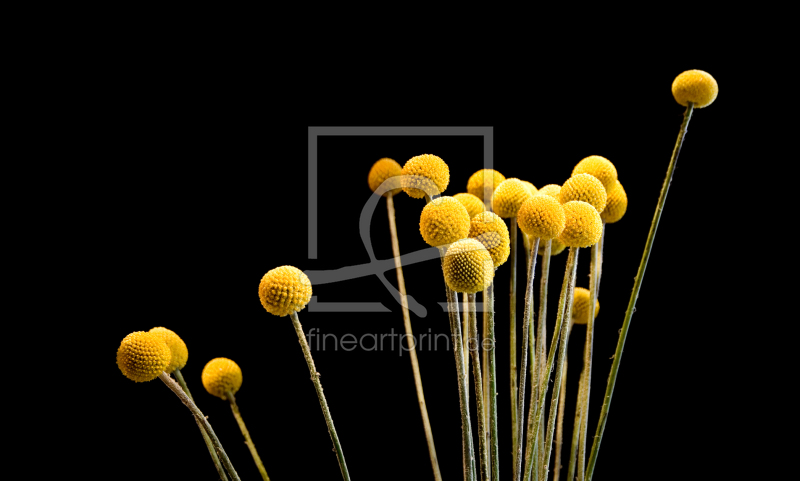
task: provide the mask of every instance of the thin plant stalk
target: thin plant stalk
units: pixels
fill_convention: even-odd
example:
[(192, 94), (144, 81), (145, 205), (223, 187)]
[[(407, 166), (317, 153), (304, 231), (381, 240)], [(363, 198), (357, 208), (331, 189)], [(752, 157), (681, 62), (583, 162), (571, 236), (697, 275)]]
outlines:
[(484, 433), (486, 432), (485, 415), (486, 408), (482, 393), (483, 382), (481, 369), (480, 350), (479, 346), (476, 313), (475, 294), (467, 294), (470, 308), (468, 317), (469, 321), (469, 333), (468, 338), (470, 342), (469, 350), (473, 363), (473, 368), (476, 404), (478, 424), (478, 430), (480, 478), (483, 481), (489, 481), (489, 469), (487, 459), (487, 441)]
[(517, 379), (518, 375), (517, 364), (517, 354), (516, 347), (517, 341), (516, 330), (516, 308), (517, 286), (516, 272), (517, 256), (517, 220), (515, 216), (510, 219), (510, 226), (509, 230), (510, 238), (510, 252), (508, 260), (510, 267), (510, 301), (509, 310), (510, 314), (509, 321), (510, 344), (509, 348), (510, 364), (510, 390), (512, 433), (512, 454), (513, 466), (517, 466), (517, 453), (519, 444), (517, 422), (518, 424), (518, 406), (517, 402), (518, 392)]
[[(484, 435), (487, 445), (489, 445), (491, 441), (490, 423), (491, 411), (489, 408), (489, 351), (484, 343), (489, 340), (489, 315), (487, 308), (488, 289), (485, 289), (482, 294), (483, 306), (482, 318), (483, 322), (481, 343), (482, 349), (483, 389), (483, 400), (485, 408), (484, 424), (486, 428)], [(487, 472), (491, 478), (491, 449), (487, 449), (486, 455), (487, 457)]]
[[(597, 284), (599, 279), (601, 252), (600, 253), (601, 244), (599, 242), (592, 246), (591, 254), (590, 281), (589, 318), (588, 318), (584, 351), (584, 364), (582, 377), (583, 389), (581, 393), (581, 400), (582, 412), (580, 426), (580, 437), (577, 461), (577, 473), (579, 481), (585, 481), (586, 442), (588, 421), (591, 384), (591, 376), (593, 345), (594, 322), (597, 294)], [(601, 237), (605, 229), (605, 222), (602, 226)]]
[[(545, 246), (545, 250), (542, 257), (539, 314), (538, 337), (537, 358), (543, 361), (547, 357), (546, 338), (546, 329), (549, 270), (552, 250), (552, 240), (547, 240)], [(538, 379), (538, 398), (543, 404), (545, 401), (545, 385), (548, 381), (549, 376), (545, 376), (545, 366), (543, 362), (538, 363), (539, 370)], [(541, 429), (539, 432), (539, 443), (538, 466), (544, 465), (544, 434)]]
[(330, 412), (319, 378), (319, 374), (316, 369), (303, 329), (296, 312), (292, 312), (290, 316), (311, 375), (311, 379), (314, 385), (323, 413), (339, 464), (340, 470), (345, 481), (350, 481), (349, 473), (347, 467), (341, 446)]
[(693, 110), (693, 103), (688, 102), (684, 117), (672, 155), (665, 180), (662, 187), (644, 250), (622, 326), (609, 377), (602, 407), (586, 471), (586, 479), (591, 480), (596, 462), (599, 449), (607, 420), (609, 408), (619, 369), (622, 353), (633, 313), (654, 241), (656, 232), (665, 203), (670, 184), (674, 173), (675, 167)]
[(490, 413), (490, 444), (491, 476), (493, 481), (499, 481), (499, 445), (498, 434), (497, 401), (496, 364), (495, 350), (497, 346), (495, 333), (494, 310), (494, 282), (487, 289), (488, 296), (487, 296), (484, 308), (488, 313), (488, 336), (490, 348), (490, 352), (488, 358), (489, 370), (489, 390), (488, 401)]
[(245, 442), (264, 481), (269, 481), (269, 477), (266, 472), (265, 468), (261, 459), (250, 436), (242, 417), (235, 399), (234, 393), (231, 390), (226, 391), (226, 396), (229, 402), (235, 418), (245, 439)]
[(463, 361), (463, 354), (462, 349), (463, 345), (461, 329), (461, 325), (459, 321), (457, 297), (455, 292), (448, 288), (447, 290), (448, 302), (448, 309), (450, 316), (450, 323), (457, 369), (459, 392), (459, 399), (462, 422), (463, 471), (465, 480), (475, 481), (474, 458), (474, 450), (472, 438), (469, 408), (465, 395), (465, 367)]
[(463, 310), (464, 314), (462, 324), (463, 343), (462, 350), (464, 355), (465, 377), (465, 381), (467, 388), (465, 391), (465, 398), (467, 403), (469, 403), (469, 380), (470, 368), (469, 361), (470, 357), (469, 346), (469, 333), (471, 332), (469, 324), (470, 301), (467, 293), (462, 293), (463, 301)]
[(562, 332), (559, 349), (559, 357), (551, 399), (549, 416), (545, 441), (546, 450), (544, 457), (545, 461), (543, 466), (541, 479), (546, 480), (548, 476), (549, 466), (549, 461), (555, 428), (555, 424), (566, 357), (571, 321), (576, 275), (577, 262), (579, 247), (570, 247), (570, 255), (572, 258), (574, 252), (572, 271), (570, 275), (570, 281), (565, 304), (563, 307)]
[(190, 410), (196, 419), (200, 421), (211, 439), (212, 443), (228, 473), (233, 481), (242, 481), (233, 467), (229, 458), (221, 444), (213, 429), (206, 418), (193, 401), (183, 390), (176, 381), (171, 378), (167, 373), (163, 372), (158, 376), (179, 398)]
[[(523, 319), (523, 335), (519, 386), (518, 403), (518, 423), (516, 427), (518, 435), (517, 436), (518, 442), (515, 448), (514, 458), (516, 462), (514, 469), (514, 476), (517, 481), (521, 480), (522, 468), (523, 429), (525, 417), (524, 414), (524, 403), (528, 355), (529, 355), (530, 331), (531, 320), (533, 316), (534, 308), (534, 285), (535, 271), (537, 256), (528, 256), (528, 269), (526, 281), (525, 300)], [(538, 250), (540, 240), (537, 236), (532, 242), (532, 248)]]
[(554, 469), (554, 474), (553, 481), (558, 481), (560, 475), (563, 443), (563, 427), (565, 404), (568, 367), (568, 354), (564, 362), (564, 371), (560, 390), (557, 422), (555, 446)]
[[(565, 313), (565, 307), (567, 295), (572, 295), (572, 290), (574, 287), (575, 275), (575, 271), (577, 267), (577, 248), (570, 248), (569, 256), (568, 258), (559, 301), (558, 312), (557, 318), (549, 350), (545, 372), (548, 380), (552, 372), (555, 356), (562, 331), (568, 329), (570, 319), (566, 318)], [(525, 476), (525, 481), (529, 480), (532, 474), (533, 454), (538, 452), (538, 435), (544, 416), (544, 412), (545, 402), (540, 402), (535, 418), (533, 429), (530, 434), (536, 441), (530, 456), (526, 459)], [(560, 389), (561, 370), (558, 371), (556, 378), (558, 384), (554, 386), (554, 389)], [(549, 385), (548, 381), (545, 386), (544, 395), (546, 395)], [(558, 407), (551, 402), (551, 412)], [(568, 307), (571, 313), (571, 302)], [(547, 458), (549, 458), (549, 451), (547, 451)]]
[(570, 450), (570, 454), (567, 480), (574, 480), (576, 472), (578, 447), (580, 440), (581, 433), (579, 428), (581, 423), (581, 417), (583, 413), (583, 407), (580, 402), (583, 389), (583, 378), (579, 378), (578, 400), (576, 407), (572, 441)]
[[(400, 293), (403, 318), (407, 339), (414, 339), (412, 329), (402, 266), (400, 259), (400, 252), (396, 226), (393, 196), (391, 192), (387, 194), (386, 200), (394, 259), (398, 282), (398, 288)], [(415, 342), (413, 347), (409, 346), (409, 351), (419, 406), (421, 414), (435, 481), (442, 480), (431, 427), (424, 395)]]
[[(225, 471), (220, 461), (216, 451), (208, 434), (202, 424), (198, 419), (195, 419), (203, 437), (221, 480), (224, 481), (228, 481)], [(174, 372), (173, 372), (179, 384), (188, 397), (193, 401), (193, 398), (185, 381), (180, 370), (176, 368)]]

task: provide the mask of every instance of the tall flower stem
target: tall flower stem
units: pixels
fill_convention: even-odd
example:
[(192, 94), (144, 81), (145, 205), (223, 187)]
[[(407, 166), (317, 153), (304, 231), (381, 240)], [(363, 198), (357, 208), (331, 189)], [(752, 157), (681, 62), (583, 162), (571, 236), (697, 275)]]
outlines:
[(323, 413), (328, 429), (329, 434), (332, 440), (342, 475), (345, 481), (350, 481), (349, 473), (346, 464), (338, 436), (334, 426), (328, 405), (319, 378), (319, 374), (316, 369), (303, 329), (296, 312), (292, 312), (290, 316), (311, 375), (311, 379), (314, 385)]
[[(524, 403), (529, 345), (531, 341), (530, 328), (534, 310), (534, 284), (536, 261), (538, 256), (528, 256), (529, 263), (527, 263), (528, 269), (526, 281), (524, 313), (523, 316), (523, 333), (518, 402), (518, 413), (517, 436), (518, 442), (515, 448), (514, 458), (516, 461), (514, 468), (514, 478), (518, 481), (521, 479), (522, 469), (523, 428), (525, 419), (524, 410)], [(537, 236), (532, 242), (532, 248), (537, 250), (540, 240)]]
[(679, 154), (693, 110), (693, 104), (689, 101), (672, 155), (665, 180), (663, 184), (644, 250), (622, 326), (609, 377), (603, 404), (586, 471), (586, 478), (591, 480), (596, 462), (599, 449), (608, 415), (609, 408), (619, 369), (622, 353), (636, 302), (642, 283), (647, 264), (654, 242), (655, 236)]
[(467, 388), (465, 391), (465, 399), (468, 404), (469, 402), (469, 387), (470, 363), (469, 338), (471, 330), (470, 331), (469, 320), (470, 306), (474, 301), (474, 295), (472, 300), (469, 299), (469, 295), (466, 293), (462, 293), (463, 303), (463, 312), (464, 314), (462, 322), (462, 328), (463, 340), (462, 351), (464, 355), (465, 377), (465, 381)]
[[(549, 376), (545, 376), (545, 366), (544, 361), (547, 357), (546, 340), (546, 329), (549, 271), (552, 247), (552, 239), (545, 242), (545, 248), (542, 258), (540, 289), (539, 320), (537, 336), (538, 340), (536, 358), (540, 360), (537, 365), (538, 369), (538, 389), (537, 398), (541, 403), (545, 403), (545, 386), (548, 381)], [(544, 434), (541, 429), (539, 432), (539, 439), (538, 466), (544, 466)]]
[(517, 451), (519, 441), (517, 425), (518, 421), (517, 403), (518, 393), (517, 379), (518, 375), (517, 364), (516, 308), (517, 286), (516, 272), (517, 274), (517, 220), (515, 216), (510, 219), (510, 226), (509, 230), (510, 238), (510, 252), (508, 262), (510, 266), (510, 311), (509, 323), (510, 343), (509, 349), (510, 363), (510, 390), (512, 433), (512, 454), (513, 466), (517, 466)]
[(250, 436), (242, 417), (235, 399), (234, 393), (231, 391), (227, 391), (226, 396), (231, 406), (232, 411), (245, 439), (245, 442), (264, 481), (269, 481), (269, 477), (266, 472), (265, 468), (261, 459)]
[(576, 405), (572, 442), (571, 445), (567, 480), (574, 480), (576, 471), (578, 447), (580, 440), (580, 434), (581, 417), (583, 413), (583, 407), (580, 402), (583, 389), (583, 378), (579, 379), (579, 393)]
[(487, 442), (485, 434), (486, 430), (485, 415), (486, 408), (482, 393), (483, 382), (481, 368), (480, 351), (476, 315), (475, 294), (467, 294), (470, 308), (468, 317), (469, 321), (469, 333), (468, 338), (470, 342), (469, 350), (473, 363), (474, 384), (475, 388), (478, 425), (478, 431), (480, 478), (483, 481), (489, 481), (489, 472), (487, 460)]
[[(577, 267), (577, 254), (578, 248), (570, 248), (569, 256), (567, 260), (566, 270), (562, 284), (562, 288), (559, 300), (558, 313), (546, 365), (545, 374), (548, 380), (552, 371), (559, 340), (563, 343), (562, 331), (566, 333), (569, 328), (570, 319), (567, 314), (571, 315), (571, 303), (566, 302), (567, 297), (572, 295), (575, 282), (575, 271)], [(540, 401), (538, 410), (536, 414), (532, 435), (536, 441), (532, 454), (526, 462), (526, 481), (531, 478), (533, 460), (533, 453), (538, 453), (538, 432), (541, 428), (544, 416), (545, 403)], [(559, 368), (556, 374), (556, 382), (553, 389), (557, 392), (560, 388), (564, 350), (560, 350)], [(557, 397), (553, 395), (554, 399), (551, 402), (551, 415), (557, 408)], [(549, 445), (545, 457), (546, 464), (549, 457)], [(547, 381), (543, 395), (546, 395), (549, 385)], [(547, 470), (545, 464), (544, 473), (543, 481), (546, 479)], [(545, 437), (545, 444), (548, 444), (547, 437)], [(569, 308), (569, 312), (564, 311)]]
[(465, 480), (475, 481), (474, 456), (474, 450), (472, 438), (470, 417), (469, 412), (469, 406), (466, 400), (465, 392), (466, 388), (466, 380), (463, 354), (462, 350), (463, 346), (461, 327), (459, 319), (457, 297), (455, 292), (448, 288), (447, 292), (451, 331), (457, 370), (459, 393), (460, 408), (462, 420), (463, 471)]
[[(580, 403), (582, 407), (579, 448), (577, 460), (577, 472), (579, 481), (585, 481), (586, 442), (589, 411), (589, 402), (590, 398), (594, 324), (596, 302), (597, 298), (602, 255), (600, 250), (602, 246), (601, 241), (592, 246), (591, 254), (589, 316), (587, 324), (586, 338), (584, 350), (584, 364), (582, 378), (582, 389)], [(605, 229), (605, 223), (602, 224), (602, 233)]]
[[(199, 419), (195, 419), (196, 422), (200, 430), (219, 475), (222, 481), (228, 481), (225, 471), (213, 446), (211, 439)], [(193, 401), (193, 398), (185, 381), (179, 368), (174, 370), (173, 374), (174, 374), (179, 384), (187, 396)]]
[(233, 481), (242, 481), (233, 467), (216, 434), (204, 415), (178, 384), (178, 383), (163, 371), (158, 377), (167, 385), (191, 411), (197, 420), (201, 422), (205, 430), (209, 436), (215, 449), (219, 454), (224, 465)]
[[(486, 408), (485, 411), (484, 423), (487, 428), (485, 434), (486, 443), (490, 446), (491, 440), (491, 415), (489, 389), (490, 380), (489, 369), (489, 357), (490, 349), (487, 350), (485, 342), (490, 342), (489, 329), (489, 324), (488, 299), (489, 291), (487, 287), (482, 294), (483, 306), (482, 319), (483, 323), (482, 328), (482, 336), (480, 345), (482, 346), (483, 389), (483, 401)], [(487, 472), (491, 478), (491, 449), (487, 447)], [(494, 346), (492, 343), (492, 351)]]
[[(398, 282), (398, 288), (400, 293), (403, 318), (407, 339), (414, 339), (412, 329), (402, 266), (400, 259), (400, 252), (396, 226), (393, 196), (390, 191), (386, 198), (393, 253)], [(409, 346), (409, 351), (419, 406), (421, 414), (435, 481), (442, 480), (436, 452), (424, 394), (415, 343), (413, 347)]]
[(489, 385), (488, 400), (490, 415), (490, 443), (491, 475), (493, 481), (499, 481), (499, 451), (498, 428), (497, 403), (496, 362), (496, 358), (495, 354), (497, 345), (495, 333), (494, 298), (494, 282), (485, 290), (488, 294), (484, 308), (488, 313), (488, 336), (490, 348), (490, 352), (488, 358)]
[(554, 473), (553, 480), (558, 481), (560, 475), (563, 443), (563, 427), (566, 392), (566, 388), (568, 369), (568, 355), (566, 355), (564, 363), (564, 371), (560, 390), (555, 444), (554, 467)]

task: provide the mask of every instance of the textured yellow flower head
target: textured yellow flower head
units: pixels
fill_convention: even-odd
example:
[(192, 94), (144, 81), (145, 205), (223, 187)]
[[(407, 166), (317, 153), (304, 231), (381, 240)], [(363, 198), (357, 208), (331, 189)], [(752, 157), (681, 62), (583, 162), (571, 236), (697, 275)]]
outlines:
[(682, 73), (675, 78), (672, 85), (672, 92), (675, 99), (681, 106), (687, 106), (689, 102), (693, 102), (695, 108), (703, 108), (713, 103), (718, 94), (718, 85), (715, 79), (711, 75), (704, 71), (698, 70), (690, 70)]
[(616, 183), (618, 177), (616, 168), (609, 160), (601, 156), (593, 155), (581, 160), (573, 169), (572, 176), (580, 174), (589, 174), (597, 178), (608, 192)]
[(469, 237), (478, 240), (487, 249), (491, 256), (494, 263), (494, 267), (498, 267), (506, 262), (510, 253), (510, 236), (506, 222), (495, 213), (486, 211), (477, 215), (471, 219), (471, 223), (469, 233)]
[(445, 191), (449, 183), (450, 174), (448, 165), (439, 157), (431, 154), (424, 154), (412, 158), (406, 162), (401, 171), (401, 184), (404, 191), (410, 196), (414, 198), (423, 198), (427, 192), (428, 196), (438, 195)]
[(123, 339), (117, 352), (117, 364), (122, 373), (128, 378), (136, 382), (146, 382), (154, 379), (168, 367), (172, 356), (170, 349), (161, 337), (150, 332), (137, 331), (128, 335)]
[(561, 187), (560, 185), (552, 184), (548, 184), (538, 190), (538, 193), (544, 195), (548, 195), (558, 200)]
[(177, 369), (183, 369), (188, 361), (188, 350), (185, 343), (174, 331), (161, 327), (156, 327), (148, 331), (162, 338), (170, 349), (171, 353), (171, 360), (168, 366), (163, 370), (167, 373), (170, 374)]
[(259, 286), (259, 296), (262, 304), (269, 313), (282, 317), (301, 310), (306, 306), (312, 295), (312, 287), (309, 279), (303, 272), (292, 266), (281, 266), (267, 272), (262, 279)]
[(474, 293), (486, 289), (492, 282), (495, 269), (492, 257), (483, 244), (475, 239), (469, 238), (452, 243), (447, 250), (443, 263), (443, 272), (447, 284), (454, 292)]
[(532, 195), (529, 190), (522, 181), (516, 178), (510, 178), (500, 183), (495, 190), (493, 196), (492, 204), (494, 212), (503, 218), (511, 218), (516, 217), (519, 210), (523, 203)]
[(202, 372), (202, 382), (206, 390), (211, 394), (222, 399), (227, 399), (226, 391), (231, 391), (232, 394), (236, 394), (242, 385), (242, 372), (239, 366), (232, 360), (225, 358), (215, 358), (207, 363)]
[[(558, 255), (566, 249), (566, 245), (556, 238), (551, 240), (551, 256)], [(545, 242), (540, 242), (538, 250), (538, 255), (543, 256), (545, 252)]]
[(627, 195), (619, 181), (617, 181), (614, 187), (609, 192), (606, 207), (601, 214), (602, 220), (607, 223), (614, 223), (620, 220), (624, 215), (626, 211), (628, 202)]
[[(502, 174), (495, 170), (491, 169), (483, 169), (476, 172), (468, 179), (467, 188), (467, 192), (476, 196), (483, 201), (491, 200), (491, 195), (499, 184), (507, 179)], [(485, 199), (485, 193), (489, 193), (489, 199)]]
[(536, 187), (530, 182), (526, 181), (522, 181), (522, 182), (528, 190), (531, 195), (534, 195), (538, 193), (538, 191)]
[(564, 228), (566, 220), (564, 211), (559, 201), (548, 195), (537, 194), (527, 199), (523, 204), (518, 213), (518, 222), (520, 227), (525, 234), (531, 237), (537, 237), (543, 240), (549, 240), (557, 237)]
[(460, 193), (452, 196), (457, 200), (466, 208), (468, 213), (471, 218), (480, 213), (485, 211), (485, 205), (481, 199), (476, 196), (472, 194), (466, 193)]
[[(374, 163), (369, 172), (368, 181), (370, 189), (374, 192), (388, 179), (401, 175), (402, 167), (394, 160), (390, 158), (383, 158)], [(382, 195), (385, 196), (389, 193), (395, 195), (401, 192), (399, 178), (393, 180), (391, 186), (398, 188), (385, 191)]]
[[(575, 287), (574, 292), (574, 299), (572, 311), (572, 322), (575, 324), (587, 324), (589, 319), (590, 301), (590, 293), (588, 289), (580, 287)], [(599, 304), (599, 300), (596, 300), (594, 317), (596, 318), (599, 313), (600, 306)]]
[(431, 201), (423, 208), (420, 219), (420, 231), (425, 242), (434, 247), (442, 246), (467, 237), (470, 226), (470, 216), (463, 204), (453, 197), (442, 196)]
[(599, 213), (603, 211), (607, 202), (607, 193), (602, 183), (595, 176), (588, 174), (577, 174), (566, 181), (562, 187), (559, 196), (559, 201), (563, 204), (573, 201), (581, 201), (586, 202), (593, 206)]
[(566, 221), (565, 226), (561, 234), (558, 238), (562, 243), (569, 247), (590, 247), (599, 241), (602, 233), (602, 221), (598, 212), (592, 205), (582, 201), (571, 201), (562, 205), (566, 216)]

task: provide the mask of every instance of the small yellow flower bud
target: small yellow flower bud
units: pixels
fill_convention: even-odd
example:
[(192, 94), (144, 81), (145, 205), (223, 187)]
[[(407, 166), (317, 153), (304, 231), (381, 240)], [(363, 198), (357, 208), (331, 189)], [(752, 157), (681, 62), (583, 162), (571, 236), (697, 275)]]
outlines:
[(689, 102), (693, 102), (695, 108), (703, 108), (714, 102), (718, 94), (718, 85), (715, 79), (709, 73), (699, 70), (690, 70), (682, 73), (675, 78), (672, 85), (672, 92), (675, 99), (681, 106), (687, 106)]
[(137, 331), (128, 335), (123, 339), (117, 352), (117, 364), (123, 375), (136, 382), (145, 382), (153, 380), (169, 366), (172, 355), (170, 349), (161, 337), (150, 332)]
[(434, 247), (442, 246), (467, 237), (470, 227), (470, 216), (465, 207), (455, 198), (447, 196), (442, 196), (431, 201), (423, 208), (420, 219), (420, 231), (425, 242)]
[(301, 310), (307, 305), (312, 295), (312, 287), (309, 279), (302, 271), (292, 266), (282, 266), (271, 270), (264, 275), (259, 286), (259, 297), (264, 308), (271, 314), (282, 317)]
[(454, 292), (474, 293), (481, 291), (487, 288), (493, 280), (495, 268), (491, 256), (481, 242), (471, 238), (460, 240), (450, 245), (444, 258), (443, 265), (444, 276), (447, 284)]
[(225, 358), (215, 358), (207, 363), (202, 372), (202, 382), (207, 392), (224, 400), (227, 399), (226, 391), (231, 391), (232, 394), (236, 394), (242, 385), (242, 372), (239, 366), (232, 360)]
[(401, 171), (402, 178), (401, 183), (403, 190), (410, 196), (414, 198), (423, 198), (427, 192), (428, 196), (438, 195), (445, 191), (449, 183), (449, 168), (445, 162), (437, 156), (429, 154), (425, 154), (411, 158), (406, 162)]
[[(374, 163), (370, 170), (368, 178), (369, 187), (374, 192), (389, 178), (401, 175), (402, 168), (395, 160), (388, 158), (383, 158)], [(401, 191), (399, 179), (395, 179), (393, 186), (396, 185), (396, 189), (389, 190), (381, 194), (385, 196), (389, 193), (396, 195)]]

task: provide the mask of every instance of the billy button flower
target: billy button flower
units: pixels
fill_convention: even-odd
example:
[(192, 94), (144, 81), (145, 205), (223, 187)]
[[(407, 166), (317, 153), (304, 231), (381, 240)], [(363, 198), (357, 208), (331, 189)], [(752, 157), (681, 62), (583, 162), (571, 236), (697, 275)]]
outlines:
[(466, 208), (470, 217), (471, 218), (485, 211), (486, 207), (480, 198), (472, 194), (466, 193), (459, 193), (452, 196), (457, 200)]
[[(234, 481), (241, 481), (232, 465), (219, 440), (205, 417), (192, 400), (184, 391), (164, 370), (168, 368), (172, 360), (172, 352), (164, 338), (163, 332), (159, 333), (137, 331), (126, 336), (122, 341), (117, 352), (117, 365), (125, 376), (137, 382), (145, 382), (150, 381), (158, 377), (173, 391), (190, 410), (197, 421), (210, 438), (215, 450), (219, 452), (224, 466)], [(218, 472), (223, 480), (227, 479), (218, 466)]]
[(449, 183), (449, 167), (440, 157), (429, 154), (425, 154), (409, 159), (404, 165), (401, 172), (401, 184), (404, 191), (410, 196), (414, 198), (421, 198), (425, 197), (429, 199), (445, 191)]
[(492, 196), (494, 191), (500, 183), (507, 179), (499, 172), (493, 169), (481, 169), (470, 176), (467, 183), (467, 192), (476, 196), (484, 202), (487, 209), (491, 209), (492, 205)]
[[(400, 296), (405, 331), (408, 339), (414, 339), (408, 307), (406, 290), (400, 256), (399, 243), (397, 233), (394, 197), (401, 189), (390, 189), (400, 184), (402, 169), (398, 163), (391, 159), (384, 158), (377, 161), (372, 167), (368, 177), (370, 189), (375, 193), (381, 193), (386, 199), (391, 241)], [(421, 411), (429, 452), (434, 473), (434, 481), (442, 481), (426, 404), (424, 394), (415, 344), (409, 347), (410, 358), (419, 405)], [(466, 206), (468, 205), (483, 210), (483, 203), (474, 196), (467, 194), (457, 194), (455, 197)]]
[[(162, 327), (154, 327), (149, 332), (163, 339), (171, 351), (171, 359), (170, 363), (164, 371), (168, 374), (173, 374), (186, 395), (193, 401), (194, 400), (181, 371), (187, 363), (188, 359), (188, 349), (184, 341), (172, 330)], [(196, 420), (198, 426), (203, 437), (216, 468), (221, 479), (227, 480), (224, 469), (215, 450), (211, 439), (200, 421)]]
[(225, 358), (215, 358), (207, 363), (202, 372), (202, 382), (207, 392), (212, 395), (229, 401), (233, 413), (256, 465), (264, 481), (270, 481), (265, 468), (246, 427), (235, 399), (235, 395), (242, 386), (242, 372), (239, 366), (232, 360)]
[(705, 108), (716, 100), (719, 90), (717, 82), (709, 73), (699, 70), (690, 70), (677, 75), (672, 84), (672, 93), (676, 101), (681, 105), (686, 106), (683, 119), (660, 194), (651, 225), (622, 326), (604, 396), (604, 400), (586, 468), (585, 477), (590, 480), (593, 474), (607, 418), (625, 343), (632, 316), (642, 283), (660, 219), (675, 169), (677, 161), (694, 108)]
[(312, 293), (312, 287), (309, 279), (303, 272), (295, 267), (286, 265), (278, 267), (267, 272), (263, 277), (259, 285), (259, 297), (264, 308), (271, 314), (281, 317), (288, 315), (290, 316), (303, 352), (323, 413), (334, 447), (341, 472), (345, 481), (349, 481), (349, 474), (337, 433), (334, 426), (330, 412), (308, 344), (298, 317), (297, 312), (303, 309), (311, 299)]
[[(581, 160), (574, 168), (572, 174), (573, 177), (580, 174), (588, 174), (598, 179), (603, 185), (606, 191), (610, 191), (616, 183), (617, 179), (617, 171), (614, 165), (609, 160), (604, 157), (596, 155), (592, 155)], [(573, 200), (583, 200), (581, 199), (570, 199)]]

